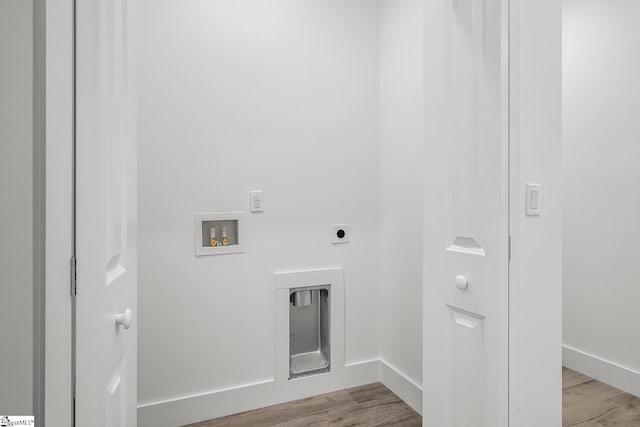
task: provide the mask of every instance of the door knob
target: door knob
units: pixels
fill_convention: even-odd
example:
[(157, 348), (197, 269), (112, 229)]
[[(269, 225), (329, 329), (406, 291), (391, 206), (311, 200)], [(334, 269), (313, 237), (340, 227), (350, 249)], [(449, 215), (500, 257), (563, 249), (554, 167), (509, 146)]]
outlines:
[(468, 286), (468, 281), (465, 276), (461, 275), (459, 275), (455, 277), (455, 284), (458, 289), (465, 290)]
[(127, 308), (123, 313), (116, 314), (115, 318), (117, 327), (118, 326), (123, 326), (125, 330), (126, 329), (129, 329), (132, 323), (133, 319), (133, 314), (131, 309)]

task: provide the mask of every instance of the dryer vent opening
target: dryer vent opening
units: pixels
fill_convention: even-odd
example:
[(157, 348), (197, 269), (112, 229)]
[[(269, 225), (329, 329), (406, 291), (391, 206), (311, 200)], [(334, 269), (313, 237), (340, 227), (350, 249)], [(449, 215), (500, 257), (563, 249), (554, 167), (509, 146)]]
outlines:
[(289, 380), (303, 376), (321, 373), (330, 371), (330, 285), (310, 288), (297, 288), (290, 291), (289, 315), (290, 347)]

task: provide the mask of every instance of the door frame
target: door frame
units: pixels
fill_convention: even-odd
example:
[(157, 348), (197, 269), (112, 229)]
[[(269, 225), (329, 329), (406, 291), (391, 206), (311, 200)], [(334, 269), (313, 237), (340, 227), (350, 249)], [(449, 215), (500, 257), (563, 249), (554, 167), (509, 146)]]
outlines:
[(46, 314), (46, 246), (42, 244), (41, 240), (46, 231), (46, 119), (46, 27), (45, 23), (46, 13), (45, 0), (33, 0), (33, 178), (33, 274), (33, 326), (33, 414), (36, 420), (44, 419), (45, 409), (45, 394)]
[[(509, 424), (515, 427), (560, 426), (562, 417), (561, 372), (562, 297), (561, 232), (562, 223), (561, 206), (561, 108), (562, 104), (561, 77), (562, 63), (561, 46), (562, 2), (557, 0), (510, 0), (509, 66), (510, 70), (510, 216), (511, 254), (509, 288)], [(541, 183), (540, 203), (541, 217), (525, 217), (525, 183)]]
[(44, 315), (46, 328), (44, 332), (44, 422), (37, 425), (62, 426), (71, 426), (73, 412), (72, 389), (72, 301), (70, 289), (70, 260), (73, 254), (73, 140), (74, 124), (73, 101), (74, 94), (73, 83), (74, 64), (73, 59), (74, 0), (43, 0), (44, 18), (34, 23), (38, 26), (35, 31), (44, 32), (46, 44), (44, 55), (45, 81), (44, 96), (44, 114), (46, 118), (44, 127), (45, 157), (42, 167), (46, 182), (44, 215), (45, 219), (44, 241), (45, 245), (45, 288)]
[[(510, 214), (512, 253), (510, 273), (509, 368), (509, 417), (511, 426), (560, 425), (561, 415), (561, 212), (560, 184), (561, 160), (561, 3), (556, 0), (510, 0), (510, 110), (512, 117), (510, 129)], [(46, 0), (46, 17), (36, 30), (45, 31), (47, 47), (46, 52), (45, 126), (46, 152), (42, 173), (46, 175), (45, 214), (45, 261), (46, 293), (44, 306), (46, 329), (44, 333), (45, 381), (44, 387), (46, 420), (52, 425), (71, 425), (72, 407), (71, 392), (71, 330), (70, 259), (73, 253), (72, 247), (73, 193), (72, 189), (73, 111), (73, 0)], [(522, 216), (524, 183), (529, 180), (542, 182), (543, 216), (534, 224)]]

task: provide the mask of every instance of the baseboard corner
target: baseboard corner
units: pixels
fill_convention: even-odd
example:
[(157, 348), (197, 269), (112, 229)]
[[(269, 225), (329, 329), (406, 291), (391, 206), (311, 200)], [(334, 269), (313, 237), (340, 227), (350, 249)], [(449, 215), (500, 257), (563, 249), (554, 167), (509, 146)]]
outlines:
[(562, 356), (563, 366), (582, 373), (599, 381), (636, 396), (640, 396), (640, 372), (579, 349), (567, 345), (563, 345), (562, 350)]
[(422, 415), (422, 387), (394, 366), (382, 359), (380, 359), (380, 381), (388, 388), (399, 397), (413, 409), (421, 415)]

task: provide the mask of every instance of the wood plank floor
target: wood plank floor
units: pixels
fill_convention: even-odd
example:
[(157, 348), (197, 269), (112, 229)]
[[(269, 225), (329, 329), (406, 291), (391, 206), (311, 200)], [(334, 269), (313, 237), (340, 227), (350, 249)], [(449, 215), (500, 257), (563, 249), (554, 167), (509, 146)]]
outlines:
[(640, 398), (633, 396), (567, 368), (563, 368), (563, 427), (640, 427)]
[[(193, 424), (187, 427), (307, 426), (421, 426), (421, 417), (380, 382), (368, 385), (312, 397), (204, 422)], [(640, 427), (640, 398), (633, 396), (567, 368), (563, 368), (563, 427)]]
[(304, 399), (190, 425), (189, 427), (293, 426), (401, 426), (406, 427), (421, 426), (422, 422), (421, 416), (383, 385), (379, 382), (368, 385), (312, 397)]

